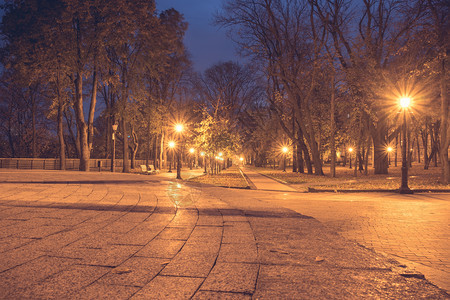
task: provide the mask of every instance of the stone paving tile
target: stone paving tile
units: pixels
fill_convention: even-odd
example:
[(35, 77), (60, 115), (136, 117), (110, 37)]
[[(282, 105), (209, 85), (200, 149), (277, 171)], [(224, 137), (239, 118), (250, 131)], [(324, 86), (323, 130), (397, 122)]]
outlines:
[(0, 272), (2, 272), (30, 261), (44, 255), (44, 252), (30, 251), (30, 243), (18, 248), (13, 249), (2, 253), (0, 256)]
[(255, 243), (249, 243), (245, 244), (239, 243), (228, 244), (222, 243), (220, 249), (219, 256), (217, 260), (219, 262), (238, 263), (236, 262), (247, 263), (257, 263), (257, 248)]
[(168, 239), (173, 240), (171, 239), (183, 240), (187, 240), (191, 233), (193, 229), (193, 227), (167, 227), (159, 234), (158, 238), (163, 239)]
[(175, 240), (155, 239), (141, 249), (136, 255), (139, 256), (158, 258), (167, 258), (169, 259), (174, 257), (178, 253), (185, 243), (185, 241)]
[(192, 232), (189, 238), (189, 241), (193, 243), (204, 243), (209, 242), (216, 243), (220, 243), (222, 239), (223, 227), (207, 226), (196, 226)]
[(54, 299), (73, 298), (79, 290), (88, 286), (109, 271), (109, 268), (94, 266), (75, 265), (70, 268), (50, 276), (44, 280), (33, 286), (28, 288), (23, 291), (23, 296), (30, 299), (34, 298), (35, 299), (48, 298), (50, 294)]
[(165, 259), (142, 257), (132, 257), (123, 263), (119, 266), (113, 269), (107, 274), (98, 280), (97, 282), (101, 284), (113, 285), (117, 285), (138, 286), (142, 287), (152, 280), (165, 266), (170, 260)]
[(198, 217), (198, 213), (196, 209), (178, 209), (175, 216), (171, 222), (170, 226), (189, 227), (195, 225), (197, 221)]
[(116, 239), (112, 242), (113, 244), (130, 245), (135, 245), (144, 246), (152, 240), (160, 233), (163, 228), (162, 226), (155, 226), (149, 229), (147, 225), (140, 227), (139, 225), (127, 233), (116, 236)]
[(197, 225), (200, 226), (223, 226), (223, 219), (221, 215), (220, 214), (216, 216), (217, 215), (213, 215), (201, 214), (200, 212), (198, 219)]
[(195, 256), (186, 256), (182, 258), (177, 256), (173, 259), (170, 262), (161, 272), (161, 275), (173, 276), (194, 277), (207, 277), (214, 265), (215, 261), (215, 257), (211, 256), (203, 255), (199, 255)]
[(194, 296), (192, 299), (197, 300), (215, 300), (213, 299), (222, 300), (243, 300), (248, 299), (248, 300), (252, 299), (252, 296), (248, 294), (240, 293), (217, 292), (213, 291), (198, 291)]
[(17, 299), (22, 298), (21, 293), (26, 289), (50, 276), (70, 267), (80, 261), (76, 259), (61, 258), (53, 257), (43, 256), (24, 264), (11, 269), (5, 272), (0, 273), (0, 291), (3, 291), (0, 294), (0, 299)]
[[(427, 289), (422, 288), (430, 284), (424, 281), (413, 278), (405, 278), (392, 271), (386, 270), (368, 270), (354, 269), (326, 268), (315, 266), (261, 265), (256, 292), (253, 296), (256, 299), (279, 299), (284, 297), (286, 290), (290, 290), (290, 294), (293, 299), (362, 299), (366, 298), (383, 299), (411, 299), (436, 297), (436, 294), (427, 294)], [(416, 285), (412, 288), (405, 288), (405, 283), (409, 281), (415, 281)], [(336, 288), (334, 284), (339, 281), (339, 295), (336, 295)], [(446, 299), (445, 294), (441, 293), (436, 299)]]
[(63, 248), (53, 254), (56, 256), (61, 257), (76, 258), (81, 259), (81, 263), (89, 265), (104, 266), (117, 266), (119, 265), (129, 258), (141, 248), (139, 246), (117, 245), (107, 245), (102, 248), (79, 248), (70, 246)]
[(0, 239), (0, 253), (20, 247), (33, 241), (35, 240), (30, 238), (14, 237), (8, 237), (10, 238), (5, 239), (7, 238)]
[(259, 266), (258, 264), (234, 263), (217, 263), (202, 285), (200, 290), (209, 291), (214, 291), (231, 292), (252, 294), (255, 290)]
[(115, 285), (111, 285), (96, 283), (94, 283), (81, 290), (74, 295), (73, 294), (73, 299), (94, 300), (103, 299), (107, 299), (111, 300), (115, 299), (117, 300), (124, 299), (128, 299), (140, 289), (139, 287), (129, 286)]
[(204, 279), (203, 278), (187, 277), (165, 276), (160, 275), (154, 279), (141, 290), (130, 299), (188, 299), (193, 296), (198, 288), (202, 283)]

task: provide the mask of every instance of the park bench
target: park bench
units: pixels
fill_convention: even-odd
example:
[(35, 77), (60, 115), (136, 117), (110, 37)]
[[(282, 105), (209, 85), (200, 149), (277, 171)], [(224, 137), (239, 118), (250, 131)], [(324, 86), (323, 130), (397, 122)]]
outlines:
[(140, 165), (142, 175), (143, 174), (148, 174), (146, 175), (155, 174), (159, 173), (159, 171), (155, 169), (153, 165), (149, 165), (148, 169), (146, 165)]

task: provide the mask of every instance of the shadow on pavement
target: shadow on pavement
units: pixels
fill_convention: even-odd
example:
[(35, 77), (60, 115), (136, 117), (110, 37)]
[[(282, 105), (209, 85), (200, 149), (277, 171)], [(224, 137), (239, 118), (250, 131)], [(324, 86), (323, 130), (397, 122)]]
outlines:
[[(22, 204), (18, 203), (10, 203), (9, 200), (5, 199), (0, 201), (0, 206), (9, 207), (16, 207), (37, 209), (54, 209), (81, 210), (104, 211), (117, 211), (144, 212), (162, 214), (173, 213), (175, 206), (157, 206), (137, 205), (139, 206), (131, 205), (107, 205), (84, 203), (70, 203), (64, 204), (39, 202), (39, 204), (26, 203)], [(210, 209), (181, 208), (183, 209), (196, 210), (202, 215), (217, 216), (217, 215), (228, 216), (236, 216), (238, 215), (247, 217), (268, 218), (283, 218), (306, 219), (314, 219), (313, 217), (307, 216), (288, 210), (276, 211), (254, 210), (248, 210), (242, 211), (234, 209), (220, 209), (220, 213), (217, 209), (212, 208)], [(3, 204), (1, 202), (9, 202)]]

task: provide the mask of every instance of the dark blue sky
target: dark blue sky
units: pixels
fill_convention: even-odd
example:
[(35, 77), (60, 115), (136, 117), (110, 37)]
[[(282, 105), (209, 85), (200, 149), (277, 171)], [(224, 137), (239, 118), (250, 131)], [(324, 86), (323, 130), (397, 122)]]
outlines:
[(240, 61), (234, 49), (233, 42), (226, 37), (225, 30), (221, 29), (212, 25), (213, 18), (214, 14), (221, 9), (222, 0), (157, 0), (157, 6), (158, 10), (164, 10), (169, 8), (173, 8), (182, 13), (189, 24), (189, 27), (185, 37), (185, 43), (191, 55), (194, 65), (195, 71), (203, 71), (219, 61)]

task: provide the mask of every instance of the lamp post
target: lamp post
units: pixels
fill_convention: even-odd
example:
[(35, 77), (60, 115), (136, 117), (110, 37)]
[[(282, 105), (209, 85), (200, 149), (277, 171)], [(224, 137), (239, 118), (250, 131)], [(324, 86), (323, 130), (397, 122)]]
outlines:
[(115, 134), (118, 128), (118, 124), (113, 124), (112, 127), (113, 132), (112, 135), (113, 147), (112, 151), (111, 164), (111, 172), (115, 172)]
[(175, 142), (173, 141), (169, 141), (168, 146), (171, 151), (171, 159), (169, 165), (169, 171), (167, 172), (172, 173), (172, 169), (173, 155), (173, 149), (175, 146)]
[(353, 148), (349, 147), (351, 148), (348, 148), (348, 150), (350, 154), (349, 164), (349, 168), (352, 169), (352, 156)]
[(390, 159), (390, 153), (392, 152), (393, 148), (389, 146), (388, 148), (387, 146), (388, 158), (388, 164), (390, 165), (391, 164)]
[(244, 163), (243, 164), (244, 159), (245, 158), (241, 157), (239, 159), (241, 163), (242, 167)]
[[(181, 142), (180, 145), (177, 150), (177, 174), (176, 178), (178, 179), (182, 179), (181, 176), (181, 160), (180, 156), (181, 152)], [(184, 129), (184, 126), (181, 124), (176, 124), (175, 126), (175, 130), (178, 134), (178, 141), (180, 141), (180, 136)]]
[(401, 185), (399, 189), (399, 193), (402, 194), (413, 194), (413, 192), (408, 186), (408, 171), (407, 160), (406, 135), (407, 131), (406, 124), (406, 111), (409, 106), (410, 106), (411, 100), (409, 97), (403, 97), (399, 99), (403, 112), (402, 137), (402, 156), (401, 179)]
[(288, 150), (288, 148), (287, 147), (283, 147), (282, 149), (283, 155), (283, 172), (286, 172), (286, 158)]

